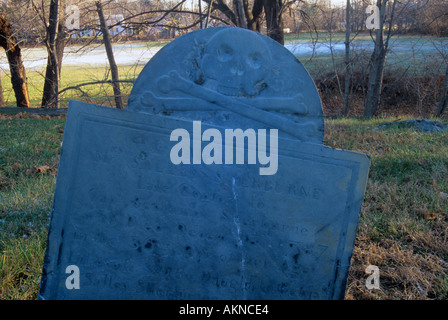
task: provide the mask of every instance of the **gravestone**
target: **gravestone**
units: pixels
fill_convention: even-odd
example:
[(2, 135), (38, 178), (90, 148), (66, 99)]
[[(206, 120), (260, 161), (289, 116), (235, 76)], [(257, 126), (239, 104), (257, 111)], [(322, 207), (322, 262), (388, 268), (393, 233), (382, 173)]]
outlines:
[(39, 299), (343, 299), (350, 262), (370, 162), (364, 154), (326, 147), (322, 145), (324, 128), (320, 99), (312, 79), (295, 57), (281, 45), (260, 34), (246, 30), (226, 27), (205, 29), (188, 33), (167, 45), (146, 65), (134, 85), (126, 111), (71, 101), (68, 112), (58, 173)]

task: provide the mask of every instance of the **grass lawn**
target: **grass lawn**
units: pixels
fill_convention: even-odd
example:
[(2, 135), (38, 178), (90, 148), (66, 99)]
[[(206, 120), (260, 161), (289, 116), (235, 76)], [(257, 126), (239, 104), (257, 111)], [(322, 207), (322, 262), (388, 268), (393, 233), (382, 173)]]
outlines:
[[(348, 119), (326, 121), (326, 130), (325, 145), (368, 153), (371, 157), (371, 167), (357, 234), (346, 299), (448, 299), (448, 154), (447, 133), (429, 134), (416, 132), (410, 129), (399, 129), (380, 131), (376, 129), (377, 125), (391, 119), (358, 120)], [(365, 283), (366, 276), (365, 269), (369, 264), (379, 266), (380, 272), (381, 290), (366, 290)]]
[[(354, 119), (327, 119), (324, 145), (333, 147), (363, 152), (371, 155), (371, 168), (357, 235), (349, 278), (346, 299), (448, 299), (448, 154), (448, 133), (427, 134), (415, 132), (410, 129), (391, 129), (380, 131), (376, 129), (376, 125), (393, 119), (358, 120)], [(0, 299), (36, 299), (42, 266), (64, 124), (65, 120), (60, 118), (3, 115), (0, 120)], [(368, 265), (377, 265), (380, 271), (380, 290), (368, 290), (365, 285), (367, 275), (364, 271)]]
[[(60, 108), (67, 108), (69, 100), (76, 100), (108, 106), (114, 106), (113, 91), (111, 84), (104, 83), (80, 87), (84, 92), (73, 89), (67, 90), (60, 95)], [(61, 81), (60, 90), (78, 85), (84, 83), (92, 82), (111, 79), (110, 71), (103, 67), (92, 67), (86, 68), (74, 66), (63, 66), (61, 74)], [(44, 83), (44, 77), (43, 70), (37, 69), (29, 69), (27, 73), (28, 90), (32, 107), (40, 107)], [(16, 103), (9, 76), (5, 75), (1, 78), (4, 94), (5, 106), (15, 107)], [(135, 80), (143, 68), (143, 65), (135, 66), (121, 66), (119, 69), (120, 80)], [(132, 83), (120, 83), (120, 85), (125, 105), (132, 88)]]
[(54, 119), (50, 120), (29, 118), (24, 119), (0, 120), (0, 133), (2, 137), (0, 141), (0, 268), (0, 299), (35, 299), (40, 277), (43, 256), (45, 249), (50, 210), (53, 196), (58, 159), (64, 123), (64, 119)]

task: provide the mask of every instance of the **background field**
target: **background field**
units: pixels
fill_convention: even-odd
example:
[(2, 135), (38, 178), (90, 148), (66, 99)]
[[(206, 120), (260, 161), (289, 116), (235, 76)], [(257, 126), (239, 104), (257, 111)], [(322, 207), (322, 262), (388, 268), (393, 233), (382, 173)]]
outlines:
[[(448, 53), (448, 38), (444, 37), (400, 35), (391, 38), (390, 49), (386, 62), (384, 80), (379, 115), (388, 116), (405, 114), (426, 117), (433, 115), (440, 100)], [(320, 32), (316, 34), (310, 33), (287, 34), (285, 45), (305, 66), (316, 83), (322, 99), (325, 115), (338, 116), (342, 115), (343, 105), (342, 95), (344, 80), (344, 47), (345, 35), (341, 33), (332, 33)], [(97, 44), (81, 50), (77, 46), (67, 47), (63, 62), (60, 89), (85, 83), (110, 79), (103, 45)], [(350, 115), (355, 116), (361, 115), (366, 86), (366, 72), (373, 46), (371, 34), (365, 33), (356, 35), (352, 43), (352, 69), (351, 108)], [(144, 66), (154, 54), (169, 41), (141, 42), (114, 43), (114, 50), (121, 80), (135, 80)], [(23, 48), (24, 64), (31, 66), (26, 70), (32, 107), (40, 107), (44, 80), (44, 69), (46, 62), (46, 51), (42, 48)], [(97, 84), (81, 87), (85, 94), (78, 90), (67, 90), (61, 96), (60, 108), (66, 108), (70, 99), (78, 100), (113, 106), (112, 89), (110, 84)], [(6, 106), (15, 106), (15, 99), (11, 86), (7, 64), (0, 64), (1, 78)], [(132, 87), (131, 83), (121, 83), (125, 103)], [(0, 51), (0, 61), (7, 61), (1, 57)]]

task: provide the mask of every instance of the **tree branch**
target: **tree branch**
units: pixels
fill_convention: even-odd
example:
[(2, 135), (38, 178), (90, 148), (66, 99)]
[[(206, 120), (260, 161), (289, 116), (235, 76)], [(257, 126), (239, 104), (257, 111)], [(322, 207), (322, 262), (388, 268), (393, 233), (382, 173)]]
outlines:
[(90, 85), (101, 84), (108, 83), (106, 84), (123, 83), (133, 83), (136, 81), (134, 80), (98, 80), (100, 81), (96, 81), (83, 83), (73, 86), (66, 87), (50, 98), (47, 102), (47, 103), (66, 91), (71, 90), (77, 90), (81, 92), (83, 96), (84, 96), (91, 100), (89, 95), (83, 90), (80, 88), (82, 87)]

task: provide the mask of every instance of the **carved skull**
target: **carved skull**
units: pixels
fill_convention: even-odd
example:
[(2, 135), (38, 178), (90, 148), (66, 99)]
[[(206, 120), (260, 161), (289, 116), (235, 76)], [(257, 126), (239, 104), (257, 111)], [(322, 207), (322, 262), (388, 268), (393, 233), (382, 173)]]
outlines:
[(269, 70), (268, 68), (271, 64), (271, 59), (270, 52), (264, 41), (257, 36), (253, 37), (245, 37), (239, 32), (232, 32), (232, 28), (221, 31), (214, 35), (206, 44), (201, 64), (201, 68), (203, 73), (204, 86), (205, 86), (227, 96), (240, 97), (253, 97), (258, 95), (266, 86), (265, 78)]

